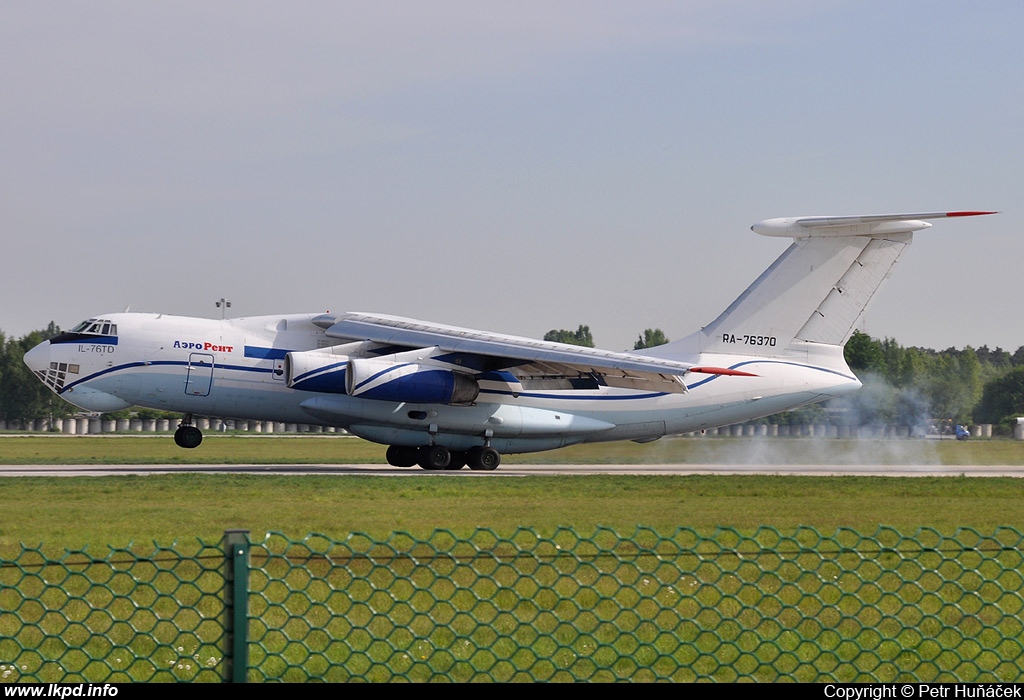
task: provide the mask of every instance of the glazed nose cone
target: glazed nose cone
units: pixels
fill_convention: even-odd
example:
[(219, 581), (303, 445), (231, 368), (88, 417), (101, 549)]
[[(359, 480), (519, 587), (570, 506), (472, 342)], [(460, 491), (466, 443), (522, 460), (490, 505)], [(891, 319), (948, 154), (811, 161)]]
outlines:
[(24, 361), (29, 368), (34, 372), (41, 372), (49, 369), (50, 359), (50, 343), (47, 339), (24, 354)]

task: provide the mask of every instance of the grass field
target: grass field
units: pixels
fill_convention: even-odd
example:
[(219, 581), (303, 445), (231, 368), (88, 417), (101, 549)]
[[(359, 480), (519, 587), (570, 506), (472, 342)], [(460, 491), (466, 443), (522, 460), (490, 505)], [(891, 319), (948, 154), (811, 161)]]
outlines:
[[(396, 479), (384, 476), (187, 475), (0, 479), (0, 546), (43, 543), (49, 548), (112, 545), (197, 538), (215, 542), (226, 528), (248, 528), (256, 539), (273, 530), (300, 536), (313, 531), (341, 538), (354, 531), (381, 537), (398, 530), (422, 535), (441, 528), (464, 534), (482, 526), (506, 533), (524, 525), (545, 532), (564, 525), (585, 531), (602, 525), (628, 532), (641, 525), (668, 531), (681, 526), (703, 529), (810, 526), (829, 533), (842, 526), (873, 533), (881, 524), (909, 531), (928, 526), (947, 533), (966, 526), (988, 531), (997, 526), (1024, 527), (1024, 479), (742, 476), (559, 476), (502, 479), (499, 471), (484, 478)], [(643, 446), (629, 443), (580, 447), (534, 455), (508, 456), (508, 461), (633, 463), (658, 462), (862, 463), (983, 464), (1019, 464), (1024, 457), (1024, 444), (1007, 441), (893, 441), (678, 439)], [(180, 450), (167, 438), (71, 437), (0, 437), (3, 463), (180, 463), (187, 458), (202, 463), (364, 463), (381, 461), (381, 447), (349, 438), (261, 438), (210, 436), (197, 451)]]
[[(108, 547), (196, 551), (198, 539), (215, 546), (226, 529), (248, 528), (252, 541), (280, 543), (289, 557), (257, 556), (259, 566), (282, 569), (276, 578), (260, 572), (252, 600), (253, 678), (346, 680), (351, 678), (595, 680), (673, 678), (840, 680), (1015, 680), (1019, 675), (1020, 554), (1015, 545), (992, 552), (973, 544), (1006, 526), (1024, 532), (1024, 479), (759, 476), (577, 476), (503, 477), (500, 471), (478, 478), (439, 474), (413, 479), (371, 475), (313, 476), (185, 474), (140, 476), (0, 478), (0, 556), (11, 584), (0, 587), (0, 630), (3, 658), (32, 680), (64, 680), (70, 672), (99, 683), (123, 669), (118, 679), (215, 680), (220, 651), (215, 608), (197, 634), (193, 600), (204, 596), (194, 561), (158, 573), (144, 555), (139, 575), (125, 576), (122, 565), (102, 562)], [(1020, 464), (1024, 444), (1003, 442), (679, 439), (642, 446), (626, 442), (508, 458), (509, 462), (577, 463), (956, 464)], [(87, 437), (0, 437), (3, 463), (354, 463), (381, 462), (382, 448), (355, 439), (210, 436), (197, 451), (180, 450), (167, 438)], [(350, 544), (376, 540), (385, 550), (415, 540), (418, 557), (395, 556), (396, 570), (362, 556), (298, 565), (308, 533), (322, 533), (342, 555)], [(494, 537), (480, 530), (537, 543), (545, 556), (492, 557)], [(624, 546), (624, 556), (581, 556), (594, 548), (583, 539), (609, 537)], [(61, 557), (63, 548), (87, 551), (98, 586), (84, 574), (83, 554)], [(581, 550), (566, 556), (559, 544), (568, 527)], [(656, 534), (658, 546), (639, 557), (635, 546)], [(180, 612), (167, 613), (172, 591), (185, 602)], [(42, 553), (52, 560), (42, 576), (33, 568)], [(135, 599), (156, 600), (160, 618)], [(774, 528), (763, 552), (755, 541)], [(882, 553), (894, 538), (907, 546)], [(448, 556), (453, 540), (466, 556)], [(208, 658), (201, 675), (191, 659)]]

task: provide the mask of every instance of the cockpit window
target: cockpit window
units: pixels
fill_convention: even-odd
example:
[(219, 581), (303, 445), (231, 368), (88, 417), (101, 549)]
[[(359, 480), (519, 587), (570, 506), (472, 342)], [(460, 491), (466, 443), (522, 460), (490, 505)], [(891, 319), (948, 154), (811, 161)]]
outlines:
[(117, 336), (117, 325), (106, 320), (98, 319), (89, 319), (76, 325), (70, 332), (72, 333), (102, 336)]

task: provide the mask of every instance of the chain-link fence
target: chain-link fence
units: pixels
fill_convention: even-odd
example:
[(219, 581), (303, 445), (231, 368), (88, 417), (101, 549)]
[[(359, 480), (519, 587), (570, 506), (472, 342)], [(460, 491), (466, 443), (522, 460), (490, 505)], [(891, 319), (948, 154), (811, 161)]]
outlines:
[(84, 550), (54, 558), (38, 548), (23, 547), (4, 559), (0, 571), (0, 680), (47, 682), (393, 680), (506, 681), (721, 680), (1004, 682), (1024, 677), (1024, 575), (1021, 532), (1007, 527), (985, 534), (967, 528), (948, 535), (927, 528), (908, 535), (885, 527), (870, 536), (844, 529), (825, 536), (812, 529), (699, 532), (683, 528), (667, 535), (642, 528), (627, 536), (604, 528), (585, 535), (564, 528), (545, 536), (526, 528), (502, 536), (484, 528), (463, 536), (443, 530), (421, 538), (401, 532), (383, 540), (355, 534), (341, 541), (313, 534), (298, 541), (276, 533), (254, 543), (242, 532), (227, 532), (222, 543), (112, 549), (97, 557)]

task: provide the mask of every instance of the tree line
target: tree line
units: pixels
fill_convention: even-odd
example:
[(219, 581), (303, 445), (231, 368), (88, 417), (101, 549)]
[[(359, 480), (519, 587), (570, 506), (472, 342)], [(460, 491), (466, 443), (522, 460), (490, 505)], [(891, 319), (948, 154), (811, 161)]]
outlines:
[(61, 329), (52, 322), (45, 329), (34, 331), (18, 339), (6, 337), (0, 330), (0, 417), (6, 420), (19, 419), (54, 418), (73, 415), (78, 409), (57, 396), (36, 377), (23, 361), (24, 354), (38, 344), (59, 334)]
[(959, 349), (952, 347), (940, 351), (917, 347), (904, 347), (891, 338), (880, 340), (856, 331), (846, 346), (845, 355), (848, 363), (864, 384), (864, 389), (850, 400), (850, 408), (856, 412), (862, 422), (920, 425), (922, 418), (941, 419), (958, 423), (993, 424), (1003, 433), (1011, 431), (1016, 418), (1024, 415), (1024, 345), (1011, 354), (999, 347), (992, 349), (984, 345), (976, 349), (970, 346)]
[[(547, 332), (544, 336), (544, 340), (586, 347), (596, 347), (589, 326), (581, 324), (576, 331), (572, 331), (564, 329), (554, 329)], [(643, 333), (639, 334), (638, 339), (635, 343), (633, 349), (636, 350), (653, 347), (668, 343), (669, 339), (665, 336), (661, 329), (645, 329)]]
[[(769, 418), (772, 423), (840, 422), (853, 425), (903, 425), (916, 428), (930, 420), (969, 424), (992, 423), (1002, 433), (1010, 432), (1017, 417), (1024, 416), (1024, 345), (1012, 353), (999, 348), (978, 347), (950, 348), (942, 350), (902, 346), (892, 338), (878, 339), (857, 331), (846, 345), (845, 358), (865, 387), (852, 397), (807, 407)], [(19, 338), (8, 338), (0, 330), (0, 418), (6, 420), (68, 417), (79, 410), (58, 397), (35, 377), (23, 361), (24, 353), (36, 345), (59, 334), (61, 329), (51, 321), (46, 327)], [(556, 329), (545, 334), (544, 340), (594, 347), (594, 340), (589, 325), (580, 325), (576, 330)], [(633, 349), (637, 350), (667, 343), (668, 339), (659, 328), (640, 332)]]

